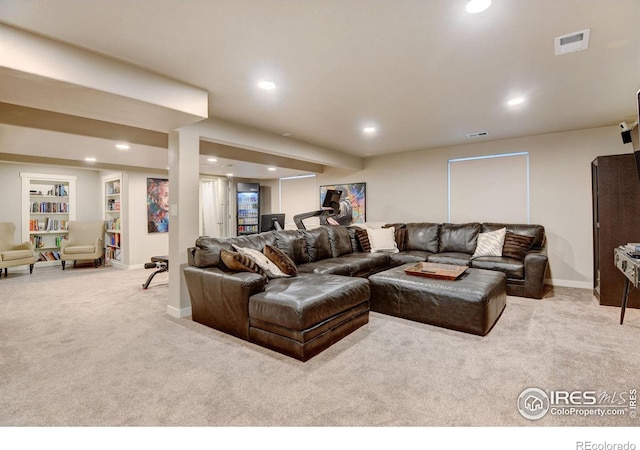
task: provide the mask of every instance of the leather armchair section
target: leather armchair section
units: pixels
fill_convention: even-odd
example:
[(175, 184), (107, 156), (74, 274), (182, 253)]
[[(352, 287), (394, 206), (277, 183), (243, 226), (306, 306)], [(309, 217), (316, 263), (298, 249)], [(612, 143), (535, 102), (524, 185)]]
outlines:
[(204, 269), (193, 267), (185, 267), (184, 274), (191, 300), (192, 312), (192, 319), (197, 322), (235, 336), (245, 340), (249, 340), (249, 319), (248, 310), (249, 300), (252, 295), (265, 290), (265, 278), (255, 273), (245, 272), (232, 272), (217, 268)]

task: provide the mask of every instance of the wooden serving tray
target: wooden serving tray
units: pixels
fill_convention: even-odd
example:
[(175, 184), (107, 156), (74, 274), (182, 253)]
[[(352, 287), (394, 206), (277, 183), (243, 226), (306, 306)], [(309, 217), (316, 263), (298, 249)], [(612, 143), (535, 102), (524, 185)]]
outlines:
[(437, 263), (421, 262), (405, 269), (405, 274), (438, 279), (451, 280), (456, 280), (465, 272), (468, 267), (455, 265)]

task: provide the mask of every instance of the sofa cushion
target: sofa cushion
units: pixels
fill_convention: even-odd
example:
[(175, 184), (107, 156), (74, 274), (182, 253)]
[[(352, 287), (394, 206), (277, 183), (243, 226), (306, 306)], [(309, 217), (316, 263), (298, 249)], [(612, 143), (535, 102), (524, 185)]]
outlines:
[(257, 273), (261, 275), (265, 275), (263, 271), (251, 257), (241, 253), (222, 249), (220, 252), (220, 257), (226, 267), (232, 271)]
[(398, 251), (397, 245), (395, 239), (395, 230), (392, 226), (388, 228), (370, 229), (366, 229), (371, 247), (371, 252), (374, 253), (378, 252), (397, 253)]
[(369, 240), (368, 234), (366, 229), (356, 229), (355, 232), (358, 241), (359, 247), (361, 251), (367, 253), (371, 252), (371, 244)]
[(65, 253), (69, 255), (77, 255), (81, 254), (94, 253), (96, 248), (95, 246), (91, 245), (81, 245), (77, 246), (69, 246), (65, 247), (64, 252)]
[(271, 261), (284, 273), (290, 276), (297, 276), (297, 268), (294, 262), (286, 254), (276, 247), (267, 244), (263, 250), (264, 255)]
[(406, 225), (407, 224), (401, 223), (394, 223), (392, 224), (388, 224), (383, 227), (384, 228), (394, 227), (395, 231), (395, 239), (397, 248), (401, 252), (405, 250)]
[(427, 261), (427, 258), (433, 253), (429, 252), (421, 251), (414, 250), (412, 251), (404, 251), (397, 253), (389, 254), (390, 264), (391, 267), (396, 267), (404, 264), (411, 263), (415, 263)]
[(34, 253), (30, 250), (8, 250), (4, 251), (0, 251), (0, 261), (12, 261), (27, 258), (34, 258)]
[(352, 253), (352, 246), (350, 237), (349, 232), (345, 226), (339, 225), (331, 226), (327, 228), (329, 236), (331, 252), (333, 257), (337, 257), (345, 254)]
[(523, 260), (527, 253), (531, 248), (535, 238), (532, 236), (521, 235), (510, 232), (507, 232), (505, 238), (503, 249), (502, 256), (516, 259)]
[(305, 237), (300, 230), (284, 230), (275, 232), (276, 247), (282, 251), (293, 260), (294, 263), (298, 265), (309, 262), (309, 257), (307, 251), (307, 242)]
[(222, 238), (202, 236), (197, 239), (195, 245), (196, 247), (193, 254), (193, 262), (195, 266), (200, 268), (215, 267), (226, 267), (221, 259), (220, 254), (222, 249), (233, 251), (232, 245), (235, 244), (241, 247), (262, 250), (266, 244), (275, 245), (276, 241), (274, 232), (268, 232), (254, 235), (228, 238)]
[(502, 257), (489, 257), (483, 256), (471, 260), (470, 264), (472, 268), (476, 268), (489, 270), (500, 271), (506, 274), (510, 279), (520, 279), (524, 278), (524, 265), (523, 261)]
[(455, 265), (466, 266), (470, 265), (471, 255), (467, 253), (455, 252), (445, 252), (443, 253), (435, 254), (427, 256), (427, 261), (436, 263), (445, 264), (450, 264)]
[(272, 278), (277, 278), (288, 277), (289, 275), (285, 273), (274, 263), (268, 258), (259, 250), (254, 249), (250, 248), (246, 248), (240, 247), (234, 244), (233, 246), (237, 251), (237, 252), (242, 254), (253, 260), (262, 270), (267, 277)]
[(307, 251), (309, 262), (319, 261), (332, 257), (331, 248), (328, 231), (326, 226), (322, 226), (311, 230), (303, 230), (302, 232), (306, 240), (307, 246)]
[[(369, 296), (369, 284), (367, 280), (331, 275), (301, 275), (300, 277), (279, 279), (268, 284), (264, 291), (251, 296), (249, 302), (249, 315), (252, 321), (256, 320), (277, 325), (286, 329), (299, 331), (308, 329), (336, 315), (363, 303), (368, 302)], [(303, 291), (305, 295), (298, 295)]]
[(475, 258), (482, 256), (490, 256), (501, 257), (506, 233), (506, 227), (495, 231), (479, 233), (476, 249), (472, 257)]
[(404, 242), (404, 251), (422, 251), (436, 253), (439, 251), (439, 240), (441, 224), (435, 223), (408, 223), (405, 228), (406, 232)]
[(440, 243), (438, 253), (443, 253), (452, 252), (473, 254), (476, 247), (478, 234), (480, 233), (481, 227), (481, 223), (474, 223), (456, 224), (446, 223), (441, 225), (440, 234)]
[(482, 232), (493, 231), (501, 228), (505, 228), (510, 232), (522, 235), (533, 236), (534, 240), (531, 248), (543, 248), (545, 241), (545, 229), (542, 225), (532, 224), (516, 224), (494, 223), (482, 223)]

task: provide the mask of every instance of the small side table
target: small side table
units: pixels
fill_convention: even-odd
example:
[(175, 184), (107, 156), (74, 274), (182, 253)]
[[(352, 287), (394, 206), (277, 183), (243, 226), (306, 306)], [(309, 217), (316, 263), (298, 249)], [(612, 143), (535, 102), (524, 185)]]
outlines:
[(614, 265), (625, 275), (625, 283), (623, 293), (621, 309), (620, 323), (622, 326), (626, 308), (628, 302), (628, 298), (631, 287), (639, 288), (640, 278), (639, 276), (640, 272), (640, 260), (634, 258), (628, 255), (628, 254), (623, 247), (619, 247), (614, 250)]

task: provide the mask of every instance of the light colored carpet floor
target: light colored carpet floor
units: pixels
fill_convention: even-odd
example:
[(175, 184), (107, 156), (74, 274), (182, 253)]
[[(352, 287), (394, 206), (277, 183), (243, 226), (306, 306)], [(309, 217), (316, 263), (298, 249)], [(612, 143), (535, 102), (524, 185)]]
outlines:
[(141, 286), (151, 271), (84, 267), (62, 271), (59, 267), (36, 267), (32, 275), (15, 271), (0, 280), (0, 426), (588, 426), (638, 426), (638, 419), (622, 416), (547, 415), (536, 422), (521, 417), (515, 405), (524, 388), (537, 387), (546, 390), (590, 390), (612, 394), (640, 388), (640, 310), (628, 310), (623, 327), (619, 325), (619, 308), (599, 306), (588, 289), (551, 288), (543, 300), (508, 297), (505, 312), (485, 338), (371, 312), (369, 323), (309, 361), (303, 363), (193, 322), (190, 318), (175, 319), (166, 314), (169, 274), (159, 274), (146, 291)]

